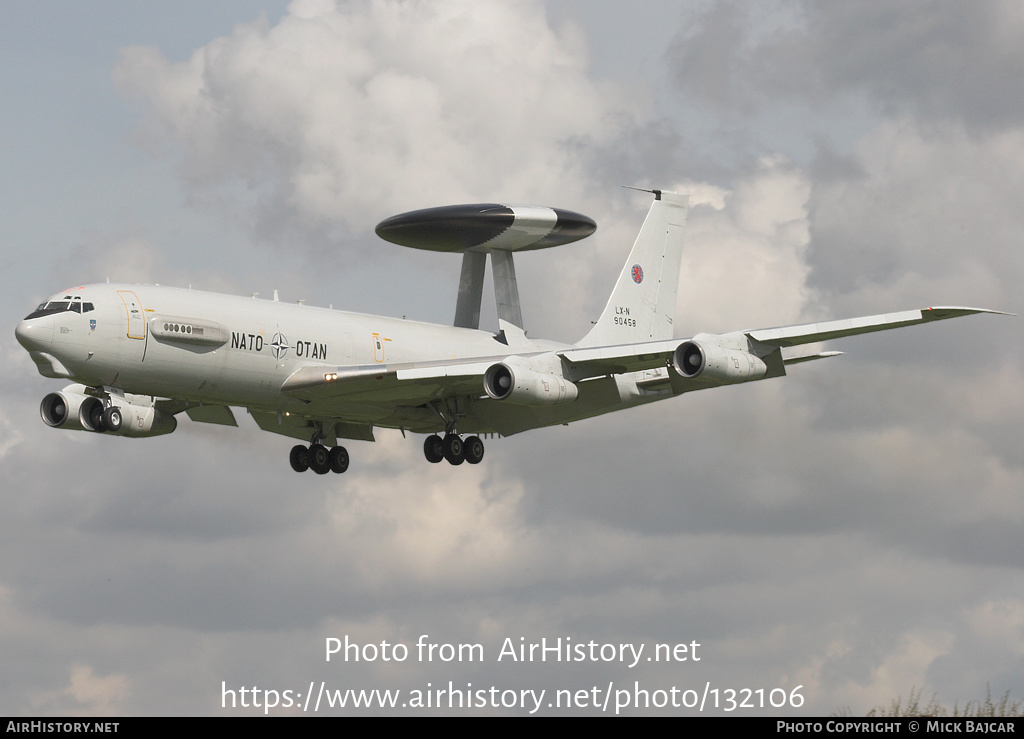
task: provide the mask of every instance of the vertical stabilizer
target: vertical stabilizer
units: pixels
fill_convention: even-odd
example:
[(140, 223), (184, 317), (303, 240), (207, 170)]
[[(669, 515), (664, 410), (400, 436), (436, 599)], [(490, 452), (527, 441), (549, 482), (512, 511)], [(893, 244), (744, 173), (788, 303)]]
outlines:
[(688, 209), (688, 196), (675, 193), (654, 191), (656, 197), (601, 316), (591, 331), (579, 342), (579, 346), (615, 345), (673, 338), (673, 319), (675, 311), (683, 242), (683, 232)]

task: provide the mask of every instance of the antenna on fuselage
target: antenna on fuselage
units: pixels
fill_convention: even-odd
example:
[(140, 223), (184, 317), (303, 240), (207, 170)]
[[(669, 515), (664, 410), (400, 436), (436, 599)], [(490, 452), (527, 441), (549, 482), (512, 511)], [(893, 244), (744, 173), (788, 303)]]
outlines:
[(275, 302), (279, 302), (279, 298), (278, 291), (277, 289), (274, 289), (273, 294), (273, 301)]

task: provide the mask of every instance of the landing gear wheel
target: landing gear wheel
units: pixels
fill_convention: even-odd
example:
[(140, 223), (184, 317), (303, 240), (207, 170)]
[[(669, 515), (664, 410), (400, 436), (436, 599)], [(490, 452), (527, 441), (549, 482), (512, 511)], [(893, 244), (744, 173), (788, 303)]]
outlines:
[(481, 439), (476, 436), (471, 436), (464, 440), (464, 457), (466, 462), (474, 465), (480, 463), (484, 455), (484, 445)]
[(290, 463), (293, 470), (300, 473), (305, 471), (310, 467), (309, 456), (309, 451), (305, 446), (297, 445), (291, 449), (290, 456)]
[(108, 431), (103, 419), (104, 411), (102, 406), (97, 402), (89, 409), (89, 420), (93, 430), (100, 433)]
[(123, 418), (121, 410), (115, 406), (111, 406), (102, 412), (102, 421), (107, 430), (113, 433), (118, 431), (122, 425)]
[(321, 475), (327, 474), (331, 469), (328, 449), (320, 444), (312, 444), (309, 449), (309, 467), (316, 473)]
[(349, 455), (346, 449), (340, 446), (335, 446), (330, 450), (329, 457), (329, 465), (332, 471), (339, 474), (343, 473), (349, 468)]
[(424, 443), (424, 454), (428, 462), (433, 463), (440, 463), (445, 457), (442, 437), (435, 434), (427, 437)]
[(447, 434), (444, 438), (442, 443), (444, 458), (452, 465), (460, 465), (464, 460), (464, 445), (462, 439), (456, 434)]

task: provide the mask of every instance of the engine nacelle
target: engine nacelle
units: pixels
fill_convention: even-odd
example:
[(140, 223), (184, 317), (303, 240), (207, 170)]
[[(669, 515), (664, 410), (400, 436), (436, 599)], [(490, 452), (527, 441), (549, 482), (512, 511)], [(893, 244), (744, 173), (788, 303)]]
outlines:
[(73, 390), (77, 386), (72, 385), (59, 392), (50, 393), (43, 398), (40, 407), (40, 414), (44, 422), (50, 427), (77, 430), (85, 429), (80, 420), (80, 409), (84, 401), (93, 399), (83, 393)]
[(484, 390), (490, 398), (520, 405), (543, 406), (571, 402), (577, 399), (578, 390), (575, 384), (558, 375), (533, 370), (516, 361), (506, 360), (488, 368), (483, 377)]
[(707, 341), (701, 342), (691, 340), (683, 343), (673, 353), (673, 366), (682, 377), (724, 384), (739, 383), (764, 377), (767, 372), (767, 365), (758, 357), (742, 350), (726, 348)]
[(173, 432), (176, 428), (177, 422), (173, 415), (162, 412), (151, 405), (138, 404), (115, 396), (113, 400), (113, 405), (121, 414), (120, 428), (116, 430), (106, 429), (108, 433), (130, 437), (148, 437), (162, 435)]
[(107, 407), (102, 399), (85, 393), (86, 387), (79, 385), (72, 385), (59, 392), (44, 396), (40, 406), (40, 414), (47, 425), (57, 428), (105, 432), (120, 436), (137, 437), (157, 436), (173, 432), (176, 428), (177, 422), (173, 415), (160, 411), (152, 405), (132, 402), (131, 398), (137, 396), (112, 396), (112, 406), (116, 410), (115, 419), (116, 429), (111, 428), (104, 414)]
[(80, 406), (79, 411), (79, 423), (84, 430), (99, 432), (108, 431), (102, 421), (102, 415), (105, 408), (102, 400), (95, 397), (87, 397)]

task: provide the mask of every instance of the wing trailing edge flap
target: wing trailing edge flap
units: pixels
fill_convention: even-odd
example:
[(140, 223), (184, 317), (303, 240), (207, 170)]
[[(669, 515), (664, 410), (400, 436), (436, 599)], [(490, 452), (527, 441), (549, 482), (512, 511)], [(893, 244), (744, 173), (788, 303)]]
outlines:
[[(248, 412), (262, 430), (309, 442), (314, 429), (314, 420), (290, 414), (254, 409), (249, 408)], [(322, 422), (324, 433), (320, 443), (333, 447), (339, 438), (369, 441), (375, 441), (372, 424), (346, 423), (329, 419), (316, 419)]]
[(794, 364), (802, 363), (819, 359), (841, 356), (844, 352), (834, 351), (830, 351), (828, 352), (822, 352), (818, 353), (784, 358), (783, 362), (786, 367)]
[(200, 405), (187, 408), (185, 410), (186, 415), (194, 422), (206, 423), (238, 427), (237, 422), (231, 410), (228, 406), (220, 405)]
[(230, 408), (225, 405), (199, 403), (195, 401), (163, 398), (154, 400), (153, 406), (159, 411), (173, 415), (183, 412), (194, 422), (234, 426), (238, 425)]
[(568, 364), (570, 379), (577, 380), (600, 376), (642, 371), (666, 366), (671, 360), (673, 352), (686, 339), (672, 339), (659, 341), (620, 345), (577, 348), (557, 352)]

